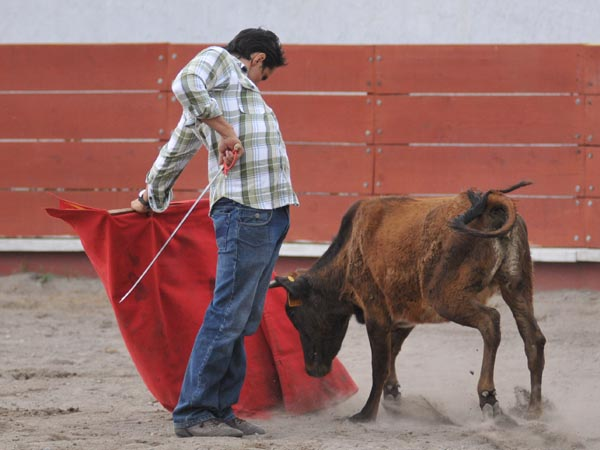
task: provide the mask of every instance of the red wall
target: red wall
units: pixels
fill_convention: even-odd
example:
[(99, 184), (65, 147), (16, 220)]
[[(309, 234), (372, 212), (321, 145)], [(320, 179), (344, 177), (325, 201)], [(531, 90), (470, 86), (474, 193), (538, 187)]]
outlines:
[[(577, 45), (485, 45), (336, 46), (286, 45), (289, 64), (261, 87), (267, 101), (277, 113), (289, 149), (293, 180), (303, 206), (293, 209), (289, 241), (329, 241), (336, 232), (341, 215), (352, 202), (363, 196), (397, 194), (424, 196), (455, 193), (474, 186), (482, 190), (507, 187), (525, 178), (536, 184), (515, 192), (519, 208), (529, 227), (532, 246), (600, 248), (600, 150), (600, 47)], [(67, 224), (46, 215), (43, 208), (57, 205), (53, 194), (95, 207), (123, 208), (143, 185), (145, 174), (178, 118), (181, 110), (169, 91), (171, 81), (180, 68), (205, 45), (131, 44), (123, 45), (0, 45), (0, 194), (0, 237), (73, 235)], [(200, 152), (177, 183), (177, 199), (194, 198), (207, 182), (204, 152)]]

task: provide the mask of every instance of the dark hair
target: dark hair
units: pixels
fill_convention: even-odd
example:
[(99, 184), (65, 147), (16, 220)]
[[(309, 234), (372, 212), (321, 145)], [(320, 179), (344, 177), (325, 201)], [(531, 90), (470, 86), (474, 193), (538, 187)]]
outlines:
[(265, 53), (266, 57), (262, 66), (269, 68), (276, 68), (287, 64), (281, 44), (276, 34), (268, 30), (260, 28), (249, 28), (241, 31), (229, 42), (225, 48), (230, 54), (250, 60), (253, 53), (260, 52)]

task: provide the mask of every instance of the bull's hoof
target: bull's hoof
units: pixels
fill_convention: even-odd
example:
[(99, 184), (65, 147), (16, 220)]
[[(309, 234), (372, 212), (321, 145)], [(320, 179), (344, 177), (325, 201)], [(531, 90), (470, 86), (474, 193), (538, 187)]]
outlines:
[(485, 422), (493, 422), (494, 425), (504, 428), (512, 428), (518, 426), (518, 422), (508, 415), (505, 414), (501, 409), (498, 402), (493, 405), (489, 404), (485, 404), (482, 408), (483, 417)]
[(535, 407), (529, 407), (525, 415), (525, 419), (528, 420), (536, 420), (540, 418), (542, 414), (542, 409), (539, 405)]
[(390, 384), (384, 386), (383, 395), (384, 400), (392, 402), (395, 402), (400, 401), (401, 394), (400, 389), (400, 385), (398, 384)]
[(484, 404), (481, 408), (484, 419), (489, 420), (493, 420), (503, 414), (498, 402), (497, 402), (493, 404), (493, 405), (489, 403)]
[(350, 421), (356, 423), (362, 423), (371, 422), (375, 420), (375, 417), (362, 413), (364, 412), (360, 412), (348, 418)]

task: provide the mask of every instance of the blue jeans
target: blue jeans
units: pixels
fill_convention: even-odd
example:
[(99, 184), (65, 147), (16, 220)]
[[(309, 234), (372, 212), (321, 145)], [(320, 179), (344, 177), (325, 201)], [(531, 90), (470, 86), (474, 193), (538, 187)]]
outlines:
[(214, 296), (206, 312), (203, 323), (196, 338), (189, 360), (178, 403), (173, 412), (173, 419), (175, 428), (186, 428), (214, 418), (228, 420), (235, 417), (231, 406), (238, 402), (246, 371), (246, 357), (243, 338), (256, 332), (260, 324), (267, 290), (280, 249), (289, 227), (289, 206), (271, 210), (261, 210), (248, 207), (227, 199), (221, 199), (212, 207), (211, 216), (215, 228), (218, 250), (218, 256)]

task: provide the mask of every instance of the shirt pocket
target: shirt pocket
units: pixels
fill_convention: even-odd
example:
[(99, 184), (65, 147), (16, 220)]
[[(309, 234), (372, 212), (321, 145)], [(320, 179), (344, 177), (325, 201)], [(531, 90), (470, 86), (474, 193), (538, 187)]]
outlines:
[(255, 114), (263, 115), (268, 112), (268, 108), (256, 86), (248, 80), (241, 79), (240, 82), (238, 100), (240, 111), (245, 114), (257, 115)]

